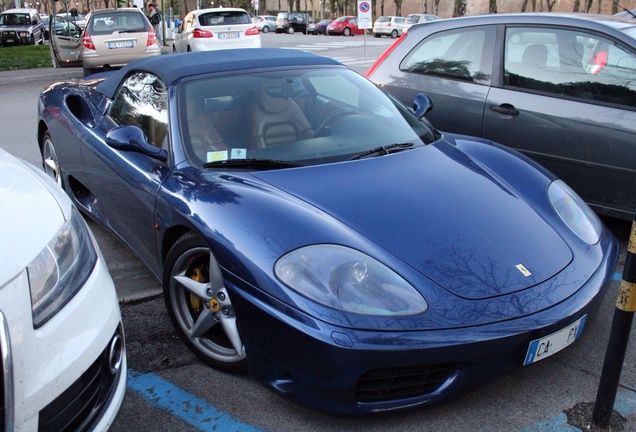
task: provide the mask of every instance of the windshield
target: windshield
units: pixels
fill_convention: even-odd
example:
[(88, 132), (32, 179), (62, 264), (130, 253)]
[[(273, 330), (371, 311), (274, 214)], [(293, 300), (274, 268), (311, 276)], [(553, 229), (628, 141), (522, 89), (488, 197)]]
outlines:
[(31, 24), (30, 19), (28, 14), (6, 13), (0, 15), (0, 25), (15, 26), (27, 26)]
[(348, 69), (332, 68), (290, 70), (204, 78), (182, 83), (178, 89), (178, 110), (180, 117), (180, 129), (187, 156), (194, 165), (202, 166), (206, 163), (238, 159), (289, 162), (299, 165), (313, 165), (347, 160), (372, 149), (400, 143), (400, 149), (412, 148), (435, 141), (435, 133), (406, 108), (391, 98), (362, 76)]

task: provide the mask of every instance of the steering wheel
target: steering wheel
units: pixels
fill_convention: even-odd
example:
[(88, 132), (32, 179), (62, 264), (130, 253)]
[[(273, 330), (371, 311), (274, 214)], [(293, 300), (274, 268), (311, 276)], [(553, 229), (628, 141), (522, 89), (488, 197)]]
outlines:
[(358, 113), (352, 109), (346, 108), (342, 108), (334, 111), (328, 114), (322, 121), (315, 131), (315, 136), (317, 137), (321, 136), (326, 131), (327, 127), (337, 119), (349, 115), (354, 115)]

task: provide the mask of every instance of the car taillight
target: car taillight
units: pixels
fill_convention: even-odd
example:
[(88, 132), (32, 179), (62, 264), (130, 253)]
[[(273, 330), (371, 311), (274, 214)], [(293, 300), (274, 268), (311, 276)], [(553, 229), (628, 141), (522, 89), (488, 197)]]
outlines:
[(247, 36), (254, 35), (258, 35), (259, 33), (259, 31), (257, 27), (255, 26), (245, 31), (245, 35)]
[(156, 43), (157, 41), (157, 36), (155, 30), (151, 27), (149, 27), (148, 32), (147, 42), (147, 46), (150, 46)]
[(212, 32), (200, 29), (196, 28), (198, 29), (194, 29), (193, 34), (192, 32), (193, 38), (211, 38), (213, 37), (213, 33)]
[(94, 50), (96, 49), (91, 37), (89, 33), (87, 32), (85, 32), (83, 37), (82, 39), (82, 43), (84, 47), (88, 49)]
[(601, 51), (592, 55), (590, 59), (591, 73), (593, 74), (597, 74), (606, 66), (607, 62), (607, 51)]
[(398, 38), (395, 42), (385, 50), (371, 67), (367, 71), (364, 76), (370, 80), (370, 77), (388, 57), (407, 36), (408, 33), (404, 33), (403, 35)]

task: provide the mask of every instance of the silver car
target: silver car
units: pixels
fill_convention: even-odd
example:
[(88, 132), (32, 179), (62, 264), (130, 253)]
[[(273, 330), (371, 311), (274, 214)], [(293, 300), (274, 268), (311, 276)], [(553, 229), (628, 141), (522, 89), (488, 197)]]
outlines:
[(35, 9), (21, 8), (16, 9), (10, 9), (5, 11), (0, 14), (0, 46), (26, 45), (43, 44), (44, 40), (44, 27), (38, 13)]
[(118, 68), (138, 59), (161, 54), (161, 49), (159, 45), (155, 31), (143, 12), (137, 8), (100, 9), (89, 13), (84, 31), (74, 22), (61, 16), (52, 16), (50, 22), (51, 56), (55, 67), (82, 65), (85, 77), (100, 69)]
[(525, 13), (521, 14), (502, 14), (441, 20), (415, 26), (367, 71), (366, 76), (405, 103), (411, 104), (416, 94), (424, 92), (433, 100), (434, 108), (427, 116), (434, 126), (445, 131), (483, 137), (517, 149), (539, 162), (570, 185), (599, 213), (632, 220), (636, 205), (636, 46), (636, 20), (603, 15)]

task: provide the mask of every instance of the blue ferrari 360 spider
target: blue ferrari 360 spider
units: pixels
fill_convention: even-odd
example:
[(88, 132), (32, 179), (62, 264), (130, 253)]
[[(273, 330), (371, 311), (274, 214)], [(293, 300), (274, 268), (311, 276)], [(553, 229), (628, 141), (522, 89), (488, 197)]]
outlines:
[(455, 397), (500, 373), (531, 364), (561, 350), (577, 339), (599, 306), (617, 259), (617, 242), (597, 217), (567, 185), (519, 153), (486, 140), (438, 132), (421, 120), (431, 103), (421, 94), (412, 109), (402, 105), (360, 75), (333, 60), (293, 50), (245, 49), (160, 56), (135, 62), (105, 77), (57, 83), (41, 91), (37, 134), (45, 170), (59, 182), (80, 209), (127, 244), (162, 282), (169, 316), (187, 345), (210, 365), (228, 371), (248, 370), (255, 379), (279, 394), (313, 408), (332, 413), (365, 413), (425, 405)]

